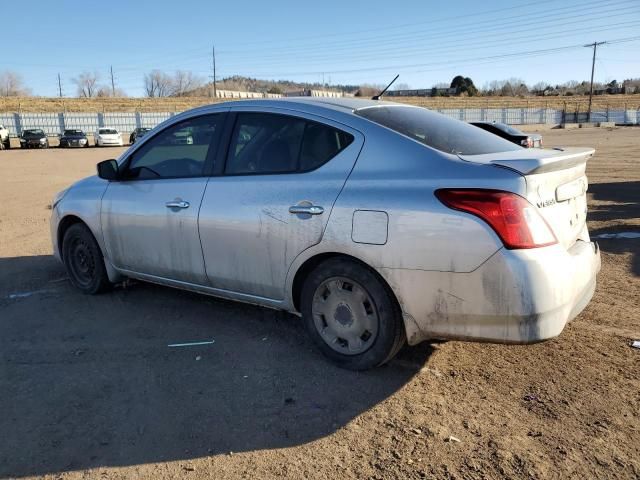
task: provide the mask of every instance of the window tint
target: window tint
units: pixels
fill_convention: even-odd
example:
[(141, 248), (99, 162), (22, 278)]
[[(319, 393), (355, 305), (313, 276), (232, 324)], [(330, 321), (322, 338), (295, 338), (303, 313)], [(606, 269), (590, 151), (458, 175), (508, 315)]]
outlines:
[(294, 117), (267, 113), (239, 113), (233, 133), (225, 170), (227, 174), (248, 174), (289, 173), (314, 169), (324, 164), (352, 142), (353, 136), (328, 126)]
[(493, 134), (471, 125), (423, 108), (398, 106), (379, 106), (360, 109), (355, 111), (357, 115), (361, 116), (436, 149), (448, 153), (469, 155), (493, 153), (517, 150), (522, 148)]
[(522, 132), (517, 129), (506, 124), (500, 123), (494, 123), (494, 125), (497, 129), (502, 130), (502, 131), (512, 135), (523, 135), (523, 132)]
[(169, 127), (153, 137), (134, 153), (126, 173), (125, 177), (129, 179), (143, 179), (177, 177), (191, 177), (203, 175), (206, 159), (215, 133), (221, 126), (222, 115), (216, 114), (189, 119)]
[(353, 141), (353, 136), (339, 130), (321, 124), (313, 123), (308, 123), (305, 129), (300, 157), (300, 170), (305, 171), (314, 169), (320, 166), (336, 155)]

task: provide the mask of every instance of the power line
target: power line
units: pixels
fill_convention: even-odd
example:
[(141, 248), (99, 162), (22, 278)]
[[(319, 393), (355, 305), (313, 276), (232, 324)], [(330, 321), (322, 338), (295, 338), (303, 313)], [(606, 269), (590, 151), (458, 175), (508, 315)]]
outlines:
[[(512, 53), (463, 59), (457, 61), (472, 61), (482, 59), (497, 59), (517, 57), (522, 57), (536, 54), (547, 53), (554, 53), (571, 49), (582, 48), (583, 44), (571, 45), (546, 49), (542, 49)], [(335, 70), (327, 73), (352, 73), (372, 71), (377, 71), (412, 68), (417, 68), (434, 65), (442, 64), (444, 62), (437, 62), (435, 63), (428, 63), (401, 65), (397, 65), (381, 67), (373, 67), (353, 69)], [(294, 76), (295, 75), (317, 75), (323, 72), (279, 72), (278, 75)], [(631, 41), (636, 39), (640, 39), (640, 37), (630, 37), (622, 39), (617, 39), (616, 43), (623, 41)], [(615, 43), (613, 41), (608, 43)]]
[[(292, 46), (290, 42), (286, 47), (276, 49), (280, 52), (294, 52), (301, 51), (306, 53), (315, 50), (324, 50), (328, 47), (335, 45), (334, 51), (338, 48), (353, 48), (357, 46), (364, 46), (370, 44), (391, 44), (406, 40), (414, 42), (424, 39), (442, 38), (442, 32), (447, 37), (461, 33), (486, 32), (486, 31), (504, 34), (506, 28), (512, 27), (520, 31), (524, 25), (541, 25), (545, 26), (555, 23), (563, 23), (567, 20), (592, 16), (595, 13), (623, 12), (627, 16), (633, 12), (626, 8), (620, 8), (613, 11), (611, 7), (629, 4), (636, 5), (638, 0), (622, 0), (615, 2), (611, 2), (603, 6), (602, 2), (598, 0), (580, 5), (580, 14), (575, 14), (573, 10), (563, 13), (558, 13), (571, 7), (562, 7), (557, 9), (547, 10), (543, 15), (536, 15), (534, 19), (523, 19), (523, 15), (502, 18), (464, 24), (457, 22), (454, 27), (447, 26), (431, 27), (427, 32), (423, 29), (415, 32), (404, 32), (392, 35), (378, 35), (371, 37), (345, 41), (337, 40), (326, 42), (315, 42), (310, 46), (298, 44)], [(265, 47), (246, 50), (221, 50), (222, 53), (238, 55), (263, 51), (274, 51), (274, 47)]]
[[(372, 49), (371, 53), (363, 54), (356, 51), (346, 52), (346, 55), (334, 54), (326, 54), (319, 56), (305, 56), (303, 60), (312, 62), (319, 65), (327, 63), (336, 64), (336, 60), (343, 58), (350, 64), (360, 61), (364, 62), (370, 59), (379, 59), (386, 53), (392, 53), (394, 59), (414, 57), (420, 54), (427, 54), (432, 57), (434, 53), (439, 56), (449, 56), (453, 53), (460, 52), (468, 52), (496, 45), (504, 45), (504, 37), (501, 33), (495, 40), (475, 42), (471, 45), (466, 44), (435, 49), (427, 47), (419, 47), (415, 49), (404, 49), (396, 54), (397, 48)], [(629, 21), (603, 25), (599, 28), (590, 27), (578, 28), (567, 30), (565, 25), (559, 26), (561, 30), (543, 33), (545, 40), (574, 36), (577, 32), (591, 33), (614, 29), (618, 30), (622, 27), (636, 27), (640, 21)], [(518, 44), (527, 44), (532, 42), (531, 35), (526, 35), (510, 37), (508, 44), (510, 46)], [(272, 60), (264, 59), (264, 64), (273, 67), (277, 66), (285, 62), (288, 57), (284, 57), (280, 60)], [(532, 31), (540, 32), (540, 28), (535, 27), (530, 29), (525, 29), (521, 32)], [(251, 62), (252, 68), (262, 65), (258, 62)], [(464, 43), (464, 38), (459, 38), (460, 42)], [(233, 67), (234, 63), (230, 63), (228, 67)]]
[[(486, 50), (486, 48), (498, 45), (504, 45), (504, 38), (482, 42), (476, 42), (471, 46), (464, 45), (437, 49), (435, 54), (431, 53), (430, 58), (441, 58), (446, 59), (446, 63), (452, 62), (452, 55), (463, 52), (468, 54), (474, 50)], [(560, 32), (551, 32), (545, 34), (545, 39), (552, 40), (574, 35), (581, 32), (589, 34), (606, 31), (614, 29), (618, 30), (629, 27), (635, 27), (639, 25), (638, 21), (633, 22), (624, 22), (605, 25), (600, 28), (587, 27), (580, 29), (567, 30), (563, 25)], [(274, 75), (276, 76), (285, 74), (290, 75), (306, 74), (309, 70), (305, 72), (280, 72), (272, 73), (264, 72), (259, 72), (259, 66), (253, 61), (251, 73), (253, 75), (257, 74), (269, 76)], [(351, 65), (367, 61), (372, 58), (377, 59), (381, 58), (379, 54), (373, 53), (368, 55), (359, 54), (356, 58), (351, 58), (344, 60)], [(510, 37), (509, 46), (521, 44), (530, 44), (532, 39), (530, 35), (525, 35), (518, 37)], [(324, 66), (308, 74), (320, 75), (332, 72)], [(415, 57), (417, 53), (411, 53), (394, 55), (393, 60), (405, 57)], [(281, 63), (273, 61), (269, 63), (269, 67), (276, 67)], [(327, 58), (330, 64), (336, 65), (336, 59)], [(389, 68), (406, 68), (402, 65), (390, 65)], [(138, 77), (128, 76), (126, 78), (132, 79)], [(227, 65), (227, 68), (233, 68), (233, 65)], [(340, 73), (341, 70), (332, 71)], [(197, 71), (193, 73), (205, 73)]]

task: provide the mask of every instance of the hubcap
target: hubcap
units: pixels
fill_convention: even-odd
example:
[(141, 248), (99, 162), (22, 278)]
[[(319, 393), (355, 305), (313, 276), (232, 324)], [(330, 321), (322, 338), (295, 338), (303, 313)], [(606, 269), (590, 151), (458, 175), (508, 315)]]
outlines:
[(93, 279), (95, 271), (95, 264), (89, 246), (83, 241), (77, 238), (73, 243), (71, 251), (70, 264), (71, 262), (72, 271), (77, 281), (82, 284), (90, 284)]
[(362, 353), (371, 347), (377, 337), (379, 320), (375, 305), (367, 292), (362, 286), (350, 279), (342, 277), (331, 277), (323, 282), (317, 289), (313, 297), (312, 314), (315, 327), (327, 345), (337, 352), (348, 355), (356, 355)]

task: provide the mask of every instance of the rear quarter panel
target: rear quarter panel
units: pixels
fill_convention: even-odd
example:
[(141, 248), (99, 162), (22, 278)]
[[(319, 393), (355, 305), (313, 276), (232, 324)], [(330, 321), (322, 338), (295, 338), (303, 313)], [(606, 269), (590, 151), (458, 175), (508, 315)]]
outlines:
[[(435, 190), (442, 188), (485, 188), (506, 190), (522, 194), (526, 191), (523, 177), (514, 172), (493, 166), (472, 164), (461, 160), (454, 156), (437, 151), (382, 127), (368, 129), (365, 133), (365, 144), (352, 173), (335, 204), (321, 243), (298, 257), (292, 268), (293, 274), (305, 260), (317, 254), (327, 252), (343, 253), (354, 257), (377, 269), (381, 273), (390, 269), (409, 269), (446, 272), (472, 272), (502, 247), (502, 242), (488, 225), (477, 217), (445, 207), (434, 195)], [(370, 210), (384, 212), (389, 216), (386, 243), (379, 245), (354, 242), (352, 235), (354, 212), (358, 210)]]

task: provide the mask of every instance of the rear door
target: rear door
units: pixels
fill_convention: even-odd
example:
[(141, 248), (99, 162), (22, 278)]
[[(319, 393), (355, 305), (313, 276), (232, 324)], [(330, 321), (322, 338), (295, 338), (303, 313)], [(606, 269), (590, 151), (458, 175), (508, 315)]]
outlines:
[[(102, 200), (101, 222), (107, 254), (116, 267), (136, 273), (197, 284), (207, 283), (198, 230), (198, 213), (210, 170), (216, 154), (225, 113), (218, 113), (191, 118), (172, 125), (161, 131), (134, 151), (123, 166), (123, 177), (120, 181), (110, 182)], [(192, 139), (188, 144), (183, 141), (186, 136)]]
[(201, 207), (199, 225), (207, 275), (213, 287), (235, 292), (275, 299), (283, 299), (285, 278), (290, 265), (297, 255), (320, 241), (335, 201), (355, 163), (364, 141), (362, 134), (343, 125), (319, 118), (269, 108), (259, 112), (248, 107), (235, 110), (224, 172), (209, 180)]

